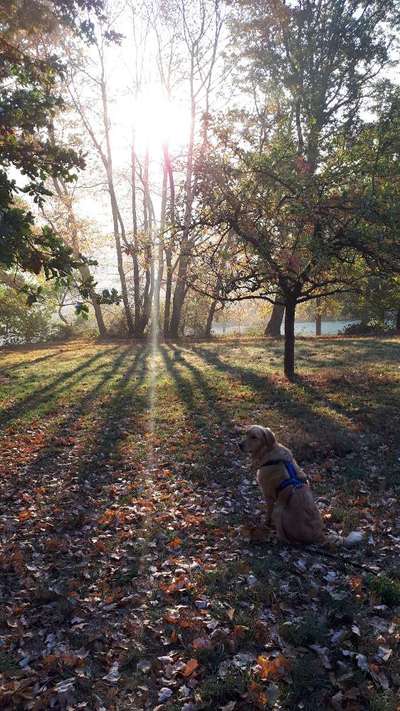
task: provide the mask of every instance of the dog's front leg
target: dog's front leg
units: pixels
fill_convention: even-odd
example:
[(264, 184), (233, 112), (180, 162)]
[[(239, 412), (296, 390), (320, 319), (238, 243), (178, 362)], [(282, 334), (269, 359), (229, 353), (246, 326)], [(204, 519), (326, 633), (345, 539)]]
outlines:
[(274, 500), (272, 499), (266, 499), (266, 525), (269, 526), (272, 524), (272, 517), (274, 506)]

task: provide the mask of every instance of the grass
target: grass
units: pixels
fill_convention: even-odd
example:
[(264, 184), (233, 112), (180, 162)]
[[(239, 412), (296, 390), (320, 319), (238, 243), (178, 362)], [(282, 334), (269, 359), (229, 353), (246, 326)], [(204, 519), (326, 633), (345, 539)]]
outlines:
[(370, 577), (368, 580), (370, 589), (379, 599), (384, 604), (393, 607), (400, 605), (400, 581), (391, 579), (385, 575), (378, 577)]
[(246, 689), (249, 682), (248, 675), (239, 671), (231, 671), (223, 678), (215, 676), (211, 676), (200, 686), (198, 694), (201, 701), (201, 706), (204, 710), (211, 711), (220, 706), (238, 698)]
[(310, 613), (303, 618), (294, 622), (286, 622), (279, 626), (279, 630), (280, 636), (286, 641), (295, 646), (307, 646), (313, 644), (320, 644), (324, 642), (327, 636), (328, 629), (325, 623), (314, 615)]
[[(227, 426), (231, 423), (242, 424), (257, 418), (269, 424), (288, 444), (294, 446), (302, 460), (332, 451), (340, 456), (352, 454), (361, 427), (385, 435), (395, 431), (396, 425), (390, 414), (397, 412), (400, 402), (400, 381), (398, 365), (399, 342), (395, 340), (349, 339), (322, 339), (312, 345), (305, 339), (298, 341), (298, 367), (301, 377), (295, 384), (287, 384), (280, 375), (281, 345), (270, 345), (258, 340), (231, 341), (180, 346), (161, 345), (157, 390), (162, 406), (156, 410), (156, 428), (162, 441), (167, 437), (172, 457), (189, 442), (207, 449), (208, 458), (219, 455), (218, 442), (205, 441), (213, 427)], [(1, 359), (3, 377), (0, 384), (0, 393), (3, 403), (1, 422), (10, 430), (26, 427), (40, 418), (45, 419), (46, 431), (52, 424), (54, 432), (80, 420), (89, 436), (93, 437), (93, 411), (102, 408), (109, 424), (103, 431), (104, 442), (114, 446), (115, 437), (123, 427), (120, 416), (149, 388), (145, 378), (150, 354), (144, 346), (77, 343), (33, 350), (2, 351)], [(363, 462), (353, 462), (346, 461), (349, 478), (363, 476)], [(171, 441), (171, 430), (177, 430), (189, 419), (189, 431)], [(130, 427), (135, 423), (139, 419), (130, 417)], [(137, 433), (133, 427), (132, 438), (137, 440)], [(117, 420), (112, 428), (112, 412)], [(364, 367), (357, 367), (360, 358)]]
[(302, 702), (302, 707), (308, 711), (317, 711), (318, 709), (327, 707), (327, 702), (330, 696), (328, 692), (330, 688), (330, 683), (328, 675), (321, 665), (321, 664), (312, 654), (305, 654), (296, 658), (291, 674), (292, 680), (292, 686), (288, 698), (289, 708), (296, 708), (298, 703)]
[(375, 692), (372, 696), (370, 701), (369, 706), (370, 711), (396, 711), (398, 708), (398, 700), (394, 694), (390, 692)]
[[(212, 710), (236, 701), (236, 711), (262, 707), (266, 683), (283, 708), (324, 708), (335, 691), (312, 646), (326, 646), (336, 676), (357, 673), (358, 638), (351, 625), (373, 639), (371, 655), (380, 647), (390, 646), (390, 620), (400, 602), (399, 584), (394, 575), (399, 554), (387, 532), (395, 531), (400, 467), (397, 414), (400, 409), (399, 339), (298, 339), (297, 347), (298, 380), (289, 384), (282, 376), (282, 342), (248, 338), (159, 345), (155, 357), (146, 343), (76, 343), (0, 350), (0, 531), (1, 603), (0, 608), (1, 670), (6, 680), (6, 708), (57, 708), (60, 704), (58, 684), (75, 679), (67, 700), (70, 707), (141, 708), (157, 706), (160, 688), (175, 680), (166, 708), (182, 708), (179, 687), (186, 684), (189, 701)], [(238, 428), (255, 422), (270, 426), (304, 466), (321, 501), (328, 525), (343, 533), (362, 527), (375, 539), (371, 546), (324, 559), (319, 553), (281, 546), (260, 527), (261, 503), (254, 477), (238, 450)], [(285, 675), (261, 680), (254, 666), (220, 676), (221, 667), (239, 656), (277, 655), (279, 645), (284, 656), (296, 648), (296, 661)], [(362, 682), (364, 708), (392, 709), (392, 690), (381, 692)], [(368, 578), (361, 565), (376, 563), (379, 575)], [(136, 675), (138, 662), (151, 661), (151, 671)], [(384, 670), (390, 680), (398, 678), (398, 670), (391, 672), (394, 654)], [(387, 627), (373, 629), (378, 615), (387, 615)], [(344, 642), (330, 644), (339, 629)], [(262, 533), (249, 541), (247, 530)], [(186, 678), (186, 664), (197, 662)]]

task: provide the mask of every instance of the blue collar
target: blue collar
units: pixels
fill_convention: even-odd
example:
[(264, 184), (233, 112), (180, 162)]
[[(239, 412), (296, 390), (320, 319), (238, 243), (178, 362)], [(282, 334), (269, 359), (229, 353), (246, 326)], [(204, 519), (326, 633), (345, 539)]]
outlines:
[(292, 462), (289, 462), (282, 459), (278, 459), (276, 460), (270, 460), (261, 465), (262, 467), (283, 464), (285, 467), (289, 476), (288, 478), (283, 480), (278, 486), (276, 491), (277, 495), (279, 493), (289, 486), (292, 486), (296, 489), (300, 488), (305, 485), (306, 482), (299, 479), (297, 475), (296, 470)]

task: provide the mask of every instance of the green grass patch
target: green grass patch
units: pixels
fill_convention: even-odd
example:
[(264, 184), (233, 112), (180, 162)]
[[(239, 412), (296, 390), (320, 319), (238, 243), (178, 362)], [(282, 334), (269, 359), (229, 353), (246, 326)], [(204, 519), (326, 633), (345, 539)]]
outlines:
[(226, 704), (230, 701), (237, 700), (246, 690), (250, 681), (250, 674), (239, 670), (229, 672), (222, 678), (216, 675), (209, 676), (199, 687), (196, 693), (200, 700), (201, 704), (201, 708), (205, 711), (213, 711), (220, 706)]
[(12, 654), (4, 652), (0, 652), (0, 674), (14, 674), (21, 671), (21, 669), (17, 661)]
[(313, 644), (322, 643), (326, 638), (328, 631), (327, 625), (314, 615), (309, 614), (295, 622), (289, 621), (282, 623), (279, 627), (279, 634), (285, 641), (295, 646), (308, 646)]
[(287, 700), (288, 704), (287, 708), (293, 709), (298, 708), (300, 703), (305, 711), (318, 711), (322, 708), (327, 708), (328, 695), (328, 691), (331, 687), (328, 675), (326, 671), (322, 666), (320, 661), (313, 654), (306, 654), (296, 658), (293, 665), (291, 673), (291, 682), (290, 691)]
[(394, 580), (386, 576), (368, 576), (367, 582), (370, 590), (379, 598), (382, 603), (390, 607), (394, 607), (400, 605), (400, 580)]
[(369, 700), (368, 707), (369, 711), (396, 711), (398, 708), (398, 699), (395, 694), (391, 691), (385, 691), (383, 692), (375, 691)]

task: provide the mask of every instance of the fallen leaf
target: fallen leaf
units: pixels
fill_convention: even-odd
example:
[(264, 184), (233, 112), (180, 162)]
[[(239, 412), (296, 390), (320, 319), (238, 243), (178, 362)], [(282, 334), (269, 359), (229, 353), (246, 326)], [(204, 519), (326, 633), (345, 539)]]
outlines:
[(173, 539), (167, 544), (169, 548), (174, 549), (179, 548), (182, 544), (183, 540), (178, 537), (176, 537)]
[(199, 665), (198, 659), (192, 658), (187, 663), (182, 673), (185, 678), (186, 678), (192, 675), (192, 673), (196, 670)]
[(18, 516), (19, 521), (22, 522), (23, 522), (31, 518), (32, 518), (33, 515), (31, 510), (26, 509), (26, 510), (21, 510)]
[(290, 664), (288, 660), (282, 655), (278, 655), (278, 656), (271, 660), (267, 659), (266, 657), (260, 656), (257, 659), (257, 663), (260, 667), (260, 677), (265, 680), (277, 678), (281, 677), (285, 672), (289, 670)]
[(363, 581), (362, 577), (358, 576), (354, 576), (349, 579), (349, 583), (351, 588), (354, 592), (358, 592), (362, 589), (363, 585)]

